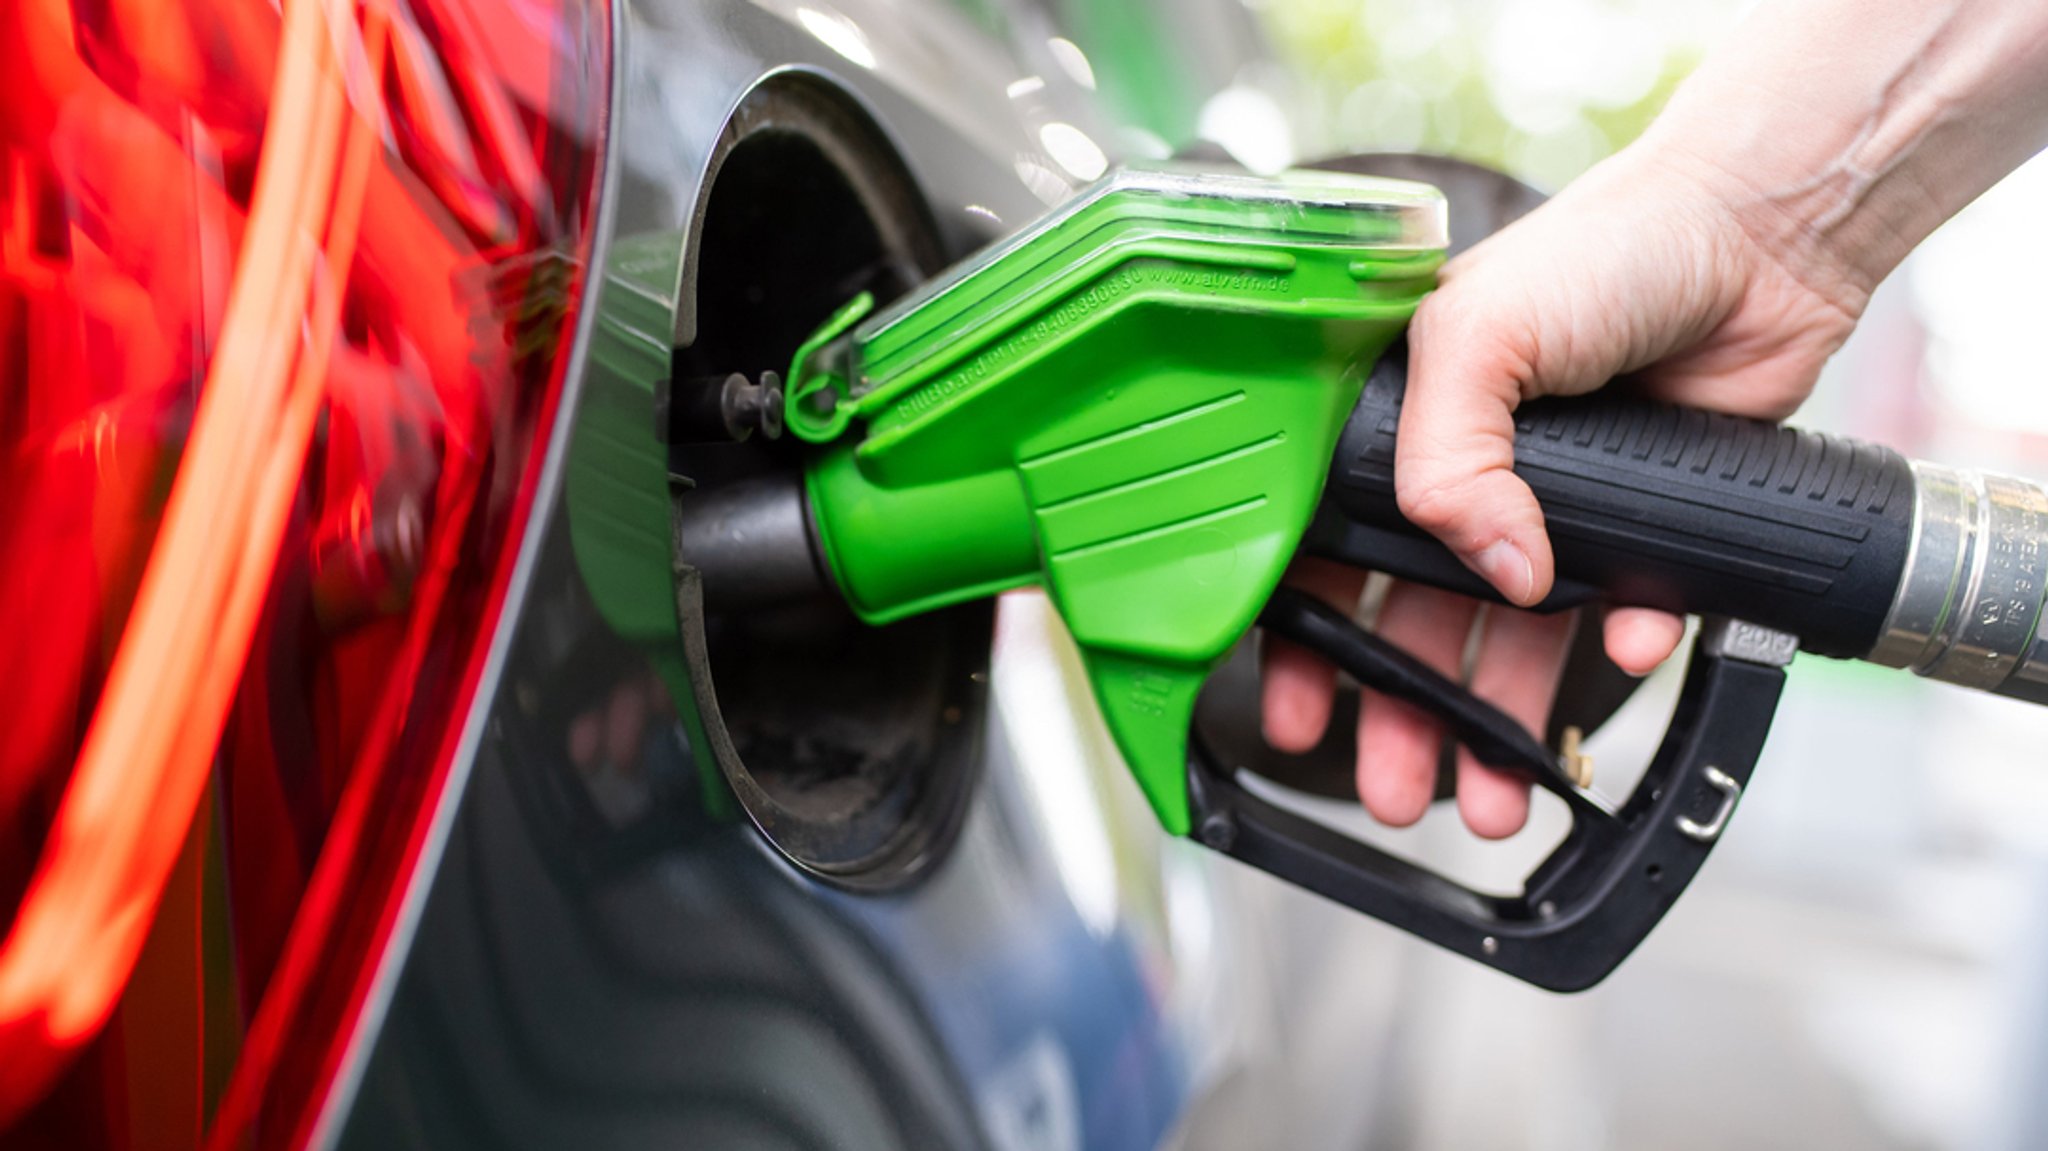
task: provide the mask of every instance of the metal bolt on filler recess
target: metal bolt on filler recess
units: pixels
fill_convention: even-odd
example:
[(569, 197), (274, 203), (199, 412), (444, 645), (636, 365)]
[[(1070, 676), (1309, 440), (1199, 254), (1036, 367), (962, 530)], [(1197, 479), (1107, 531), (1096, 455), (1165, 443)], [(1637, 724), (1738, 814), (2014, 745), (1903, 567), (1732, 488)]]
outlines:
[[(1597, 602), (1649, 606), (1706, 616), (1667, 735), (1632, 794), (1615, 803), (1593, 791), (1573, 764), (1492, 707), (1336, 612), (1279, 584), (1297, 552), (1329, 557), (1477, 596), (1491, 593), (1441, 546), (1400, 517), (1391, 481), (1406, 362), (1400, 335), (1447, 251), (1447, 201), (1429, 184), (1318, 171), (1272, 177), (1172, 168), (1114, 173), (1032, 225), (881, 310), (856, 297), (797, 352), (785, 391), (787, 432), (801, 442), (801, 471), (678, 509), (678, 552), (711, 596), (834, 594), (874, 625), (1029, 584), (1045, 588), (1074, 637), (1109, 729), (1164, 827), (1521, 978), (1562, 991), (1597, 983), (1635, 947), (1682, 891), (1722, 833), (1755, 766), (1794, 651), (1861, 659), (2031, 701), (2048, 703), (2048, 659), (2040, 636), (2048, 494), (2035, 483), (1909, 462), (1885, 446), (1646, 402), (1620, 389), (1524, 406), (1517, 415), (1516, 468), (1538, 495), (1556, 546), (1558, 581), (1543, 611)], [(1482, 761), (1523, 772), (1568, 804), (1572, 830), (1513, 896), (1478, 892), (1272, 804), (1243, 782), (1262, 768), (1189, 736), (1198, 691), (1255, 625), (1323, 652), (1360, 682), (1425, 707)], [(1409, 162), (1456, 196), (1475, 195), (1469, 166)]]

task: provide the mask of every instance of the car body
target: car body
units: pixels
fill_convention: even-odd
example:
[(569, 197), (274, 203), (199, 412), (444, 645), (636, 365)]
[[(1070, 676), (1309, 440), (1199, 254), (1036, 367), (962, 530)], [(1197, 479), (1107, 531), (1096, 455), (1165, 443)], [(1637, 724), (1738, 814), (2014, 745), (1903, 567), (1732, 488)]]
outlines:
[[(1283, 1016), (1312, 1009), (1307, 995), (1279, 993), (1259, 929), (1294, 915), (1310, 948), (1323, 910), (1160, 833), (1094, 716), (1076, 656), (1046, 601), (1027, 593), (964, 625), (993, 631), (979, 737), (913, 769), (968, 777), (960, 827), (904, 885), (875, 893), (843, 890), (792, 867), (751, 826), (611, 827), (562, 784), (561, 736), (521, 740), (513, 693), (501, 689), (383, 1021), (360, 1042), (363, 1076), (337, 1122), (343, 1146), (585, 1145), (1076, 1148), (1237, 1145), (1257, 1130), (1290, 1131), (1297, 1147), (1357, 1131), (1370, 1094), (1283, 1114), (1317, 1080), (1285, 1040), (1306, 1029), (1366, 1063), (1377, 1044), (1368, 1009), (1351, 1008), (1352, 1037)], [(935, 217), (939, 258), (949, 261), (1031, 219), (1096, 172), (1065, 169), (1046, 141), (1115, 127), (1040, 41), (1004, 44), (944, 7), (911, 18), (887, 5), (630, 4), (625, 13), (614, 252), (623, 238), (718, 227), (715, 181), (732, 176), (734, 110), (790, 81), (871, 115)], [(503, 683), (535, 682), (545, 697), (579, 628), (604, 628), (577, 585), (572, 498), (553, 507), (522, 611), (554, 627), (514, 640)], [(643, 655), (624, 654), (576, 673), (629, 686), (652, 675)], [(658, 777), (676, 731), (653, 710), (646, 777)], [(825, 699), (794, 724), (843, 720)], [(758, 242), (749, 255), (768, 260), (788, 250)], [(700, 263), (699, 294), (721, 287)]]
[[(1357, 990), (1358, 924), (1158, 830), (1095, 715), (1072, 645), (1045, 599), (1029, 593), (873, 634), (840, 619), (722, 611), (686, 590), (668, 509), (761, 469), (774, 445), (707, 442), (676, 430), (703, 381), (779, 368), (809, 330), (858, 287), (898, 291), (1027, 222), (1150, 137), (1130, 134), (1094, 90), (1094, 70), (1047, 9), (869, 1), (625, 0), (600, 10), (609, 44), (579, 303), (558, 346), (559, 389), (518, 465), (531, 480), (465, 675), (443, 673), (459, 690), (409, 715), (446, 749), (391, 808), (357, 813), (394, 840), (384, 869), (329, 901), (343, 931), (292, 968), (311, 1009), (272, 1020), (244, 991), (231, 1045), (196, 1043), (206, 1018), (159, 1021), (165, 1044), (139, 1044), (136, 999), (112, 1010), (124, 1057), (103, 1036), (1, 1145), (180, 1146), (252, 1139), (260, 1145), (1124, 1148), (1350, 1144), (1376, 1106), (1368, 1083), (1389, 1005)], [(190, 841), (170, 884), (203, 907), (236, 903), (241, 832)], [(732, 742), (766, 800), (735, 800), (706, 750), (710, 739)], [(224, 959), (201, 944), (196, 1003), (218, 1005)], [(167, 1104), (133, 1085), (156, 1076), (201, 1087)], [(305, 1067), (240, 1086), (257, 1054), (286, 1066)], [(234, 789), (218, 779), (208, 801), (232, 824)], [(507, 3), (497, 18), (547, 24), (532, 7)], [(160, 947), (143, 945), (142, 973), (161, 970)], [(93, 1118), (126, 1091), (122, 1122)], [(647, 449), (667, 454), (665, 470), (634, 463)]]

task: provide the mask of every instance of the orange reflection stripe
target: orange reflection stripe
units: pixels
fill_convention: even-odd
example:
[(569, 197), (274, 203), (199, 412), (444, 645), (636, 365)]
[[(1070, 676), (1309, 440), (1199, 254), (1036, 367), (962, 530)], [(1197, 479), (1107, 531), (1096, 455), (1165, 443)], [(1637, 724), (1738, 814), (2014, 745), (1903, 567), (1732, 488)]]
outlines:
[(371, 72), (358, 91), (381, 92), (385, 21), (373, 11), (359, 29), (349, 0), (286, 0), (282, 41), (249, 222), (220, 338), (150, 562), (33, 880), (0, 957), (0, 1128), (40, 1096), (75, 1051), (104, 1025), (130, 974), (201, 796), (265, 596), (324, 391), (325, 369), (348, 273), (377, 126), (350, 107), (344, 69), (367, 62)]

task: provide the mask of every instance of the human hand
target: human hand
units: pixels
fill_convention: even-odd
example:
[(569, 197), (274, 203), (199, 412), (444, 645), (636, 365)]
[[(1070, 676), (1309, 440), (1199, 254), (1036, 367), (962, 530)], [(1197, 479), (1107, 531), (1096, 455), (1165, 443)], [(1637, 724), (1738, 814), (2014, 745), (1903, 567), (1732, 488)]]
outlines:
[[(1514, 604), (1534, 604), (1550, 589), (1554, 565), (1540, 510), (1527, 486), (1513, 474), (1513, 408), (1524, 399), (1587, 392), (1632, 371), (1643, 389), (1669, 402), (1776, 420), (1789, 414), (1810, 391), (1823, 363), (1849, 334), (1868, 294), (1852, 279), (1814, 264), (1809, 247), (1773, 240), (1781, 233), (1744, 217), (1750, 202), (1739, 187), (1679, 151), (1639, 146), (1600, 166), (1542, 207), (1451, 263), (1410, 329), (1411, 369), (1397, 449), (1396, 487), (1404, 515), (1437, 536)], [(1470, 688), (1534, 731), (1544, 729), (1574, 620), (1496, 606), (1485, 612)], [(1423, 814), (1433, 793), (1441, 725), (1405, 703), (1366, 693), (1357, 734), (1359, 795), (1372, 815), (1392, 825), (1409, 825)], [(1330, 714), (1336, 673), (1300, 647), (1268, 638), (1263, 706), (1267, 739), (1280, 750), (1305, 751), (1321, 738)], [(1379, 632), (1455, 678), (1480, 608), (1476, 600), (1397, 581), (1380, 607)], [(1461, 749), (1457, 768), (1460, 811), (1473, 832), (1493, 839), (1519, 831), (1529, 810), (1527, 781), (1483, 766)], [(1629, 673), (1644, 674), (1672, 654), (1683, 622), (1661, 612), (1622, 608), (1606, 613), (1604, 639), (1610, 657)], [(1321, 561), (1302, 561), (1289, 580), (1344, 609), (1355, 607), (1365, 574)]]

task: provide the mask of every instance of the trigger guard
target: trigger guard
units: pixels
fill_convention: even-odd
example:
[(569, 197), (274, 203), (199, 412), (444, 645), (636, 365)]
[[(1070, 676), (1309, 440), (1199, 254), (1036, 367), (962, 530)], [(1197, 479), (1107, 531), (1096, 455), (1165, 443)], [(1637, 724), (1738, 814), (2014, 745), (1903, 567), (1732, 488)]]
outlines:
[(1572, 829), (1513, 896), (1482, 893), (1266, 801), (1240, 783), (1241, 769), (1218, 757), (1199, 732), (1192, 742), (1188, 778), (1194, 837), (1209, 847), (1523, 980), (1563, 993), (1588, 988), (1605, 978), (1652, 930), (1704, 863), (1757, 763), (1785, 680), (1778, 653), (1724, 641), (1739, 626), (1723, 623), (1705, 626), (1693, 647), (1683, 687), (1664, 739), (1630, 797), (1610, 815), (1589, 804), (1570, 804)]

